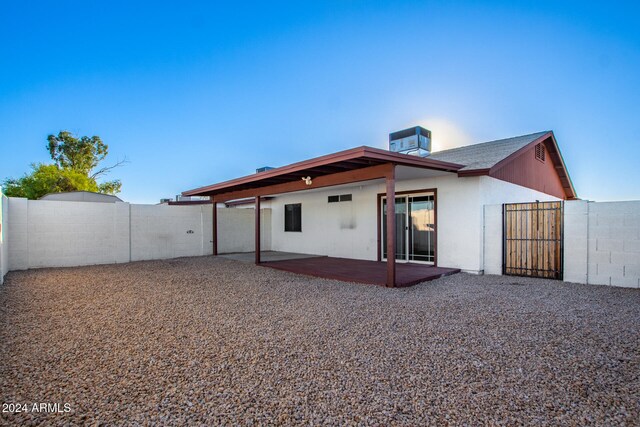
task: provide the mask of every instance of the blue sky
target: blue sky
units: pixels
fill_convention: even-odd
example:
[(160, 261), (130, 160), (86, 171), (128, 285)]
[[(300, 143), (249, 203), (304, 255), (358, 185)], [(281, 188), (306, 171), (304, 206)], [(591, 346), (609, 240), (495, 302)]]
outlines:
[(130, 162), (110, 175), (123, 181), (122, 199), (139, 203), (153, 203), (192, 188), (249, 174), (257, 167), (281, 165), (361, 145), (386, 147), (389, 132), (418, 124), (433, 130), (434, 150), (545, 130), (554, 130), (579, 196), (593, 200), (640, 199), (640, 7), (631, 2), (399, 2), (345, 1), (321, 2), (92, 2), (3, 2), (0, 12), (0, 178), (21, 176), (32, 162), (49, 162), (45, 136), (63, 129), (82, 135), (99, 135), (110, 146), (110, 162), (126, 157)]

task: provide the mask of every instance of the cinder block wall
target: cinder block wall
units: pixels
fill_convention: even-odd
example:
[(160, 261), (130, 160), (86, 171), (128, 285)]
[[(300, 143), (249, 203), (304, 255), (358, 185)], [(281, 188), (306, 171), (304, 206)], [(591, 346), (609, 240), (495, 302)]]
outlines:
[(640, 201), (607, 202), (570, 201), (565, 203), (565, 280), (591, 284), (607, 285), (640, 288)]
[(9, 220), (5, 223), (8, 249), (8, 270), (19, 270), (29, 268), (28, 239), (27, 225), (28, 217), (28, 200), (21, 198), (8, 198), (8, 216)]
[[(179, 206), (157, 205), (137, 205), (126, 203), (71, 202), (40, 200), (31, 201), (23, 198), (3, 198), (2, 253), (2, 272), (32, 268), (118, 263), (141, 260), (161, 259), (212, 254), (212, 205)], [(218, 252), (248, 252), (254, 250), (254, 209), (218, 209)], [(271, 217), (269, 208), (261, 211), (262, 225), (262, 250), (269, 250), (271, 246)]]
[(129, 205), (130, 217), (131, 261), (174, 258), (178, 257), (207, 255), (212, 254), (211, 232), (212, 228), (211, 205), (174, 206), (164, 205), (133, 205)]
[(7, 272), (9, 267), (8, 262), (8, 256), (7, 233), (6, 225), (8, 221), (8, 200), (5, 196), (0, 193), (0, 284), (4, 283), (4, 277)]
[[(564, 202), (564, 281), (580, 283), (640, 288), (640, 201), (606, 202), (591, 202), (578, 200)], [(484, 205), (484, 271), (489, 274), (501, 274), (502, 264), (502, 205)]]
[(565, 202), (564, 209), (564, 280), (570, 282), (581, 283), (585, 284), (588, 283), (588, 273), (587, 269), (588, 257), (588, 203), (587, 201), (577, 200), (579, 201)]
[[(222, 208), (224, 209), (218, 209), (218, 253), (250, 252), (254, 251), (255, 243), (255, 209)], [(271, 209), (261, 209), (261, 251), (271, 250)], [(212, 223), (210, 215), (208, 224)], [(210, 228), (208, 236), (212, 235)]]

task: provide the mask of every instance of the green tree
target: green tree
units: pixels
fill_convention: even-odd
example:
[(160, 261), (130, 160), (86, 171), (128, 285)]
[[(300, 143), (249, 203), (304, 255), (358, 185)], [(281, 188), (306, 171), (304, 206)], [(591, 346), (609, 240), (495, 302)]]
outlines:
[(29, 199), (37, 199), (48, 193), (53, 193), (82, 190), (97, 192), (99, 189), (97, 184), (87, 176), (79, 172), (69, 169), (63, 169), (54, 164), (31, 164), (32, 172), (17, 179), (8, 179), (4, 181), (3, 186), (5, 195), (12, 197), (25, 197)]
[(49, 193), (72, 191), (89, 191), (113, 194), (120, 192), (121, 188), (121, 181), (115, 180), (98, 183), (97, 178), (108, 173), (114, 168), (123, 164), (125, 160), (118, 162), (111, 166), (98, 168), (99, 163), (104, 160), (108, 153), (108, 145), (104, 144), (98, 136), (76, 138), (71, 132), (61, 131), (57, 136), (49, 135), (47, 148), (55, 164), (31, 164), (32, 171), (19, 179), (8, 178), (3, 181), (4, 194), (11, 197), (25, 197), (31, 199), (37, 199)]

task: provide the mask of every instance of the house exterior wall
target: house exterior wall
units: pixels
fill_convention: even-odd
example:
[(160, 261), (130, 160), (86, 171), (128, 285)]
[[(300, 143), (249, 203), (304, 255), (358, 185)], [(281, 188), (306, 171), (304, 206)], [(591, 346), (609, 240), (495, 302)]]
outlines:
[[(372, 184), (287, 194), (271, 199), (272, 213), (272, 250), (314, 254), (359, 259), (376, 260), (378, 256), (377, 194), (385, 192), (384, 182), (377, 182)], [(396, 181), (396, 192), (415, 190), (437, 189), (437, 264), (476, 273), (482, 272), (484, 263), (483, 254), (483, 204), (488, 203), (540, 200), (556, 200), (553, 196), (486, 176), (460, 178), (453, 174), (434, 177)], [(302, 232), (284, 232), (284, 204), (302, 203)], [(353, 202), (327, 203), (328, 195), (352, 193)]]
[(501, 180), (486, 176), (481, 176), (482, 207), (483, 217), (482, 221), (483, 227), (481, 239), (482, 244), (481, 263), (485, 274), (502, 274), (502, 253), (503, 247), (502, 224), (502, 203), (532, 202), (537, 201), (558, 201), (557, 197)]
[[(294, 193), (278, 196), (270, 201), (272, 210), (272, 249), (276, 251), (293, 252), (359, 259), (376, 259), (377, 239), (376, 195), (381, 186), (364, 183), (353, 187)], [(284, 232), (284, 205), (293, 203), (302, 203), (302, 232)], [(350, 202), (328, 203), (326, 198), (330, 195), (351, 193), (354, 200)]]

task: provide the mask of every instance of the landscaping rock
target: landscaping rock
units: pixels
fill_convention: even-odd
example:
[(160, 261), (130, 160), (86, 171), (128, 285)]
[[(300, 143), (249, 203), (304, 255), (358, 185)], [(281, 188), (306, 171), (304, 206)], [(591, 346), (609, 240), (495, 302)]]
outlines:
[(112, 265), (10, 272), (0, 290), (0, 394), (3, 403), (68, 403), (71, 411), (2, 413), (1, 424), (180, 425), (262, 425), (266, 424), (343, 425), (533, 425), (638, 425), (640, 415), (640, 290), (581, 285), (548, 280), (459, 274), (409, 288), (395, 289), (318, 279), (214, 257), (202, 257)]

